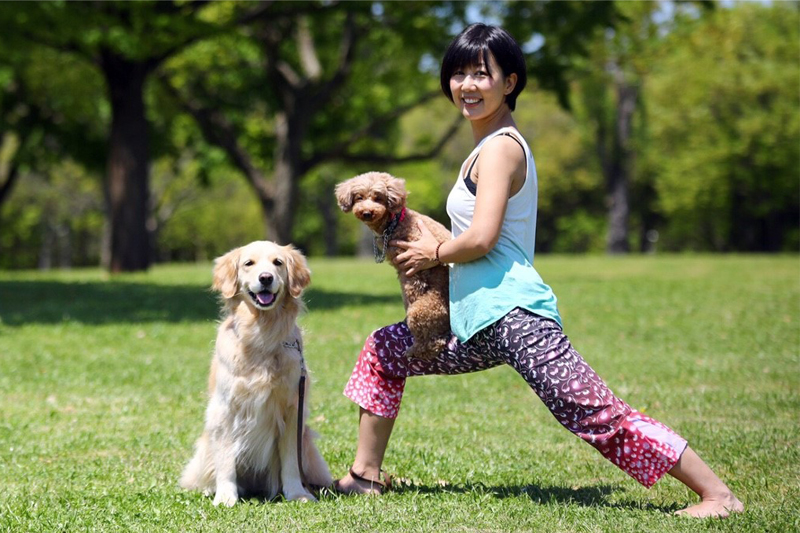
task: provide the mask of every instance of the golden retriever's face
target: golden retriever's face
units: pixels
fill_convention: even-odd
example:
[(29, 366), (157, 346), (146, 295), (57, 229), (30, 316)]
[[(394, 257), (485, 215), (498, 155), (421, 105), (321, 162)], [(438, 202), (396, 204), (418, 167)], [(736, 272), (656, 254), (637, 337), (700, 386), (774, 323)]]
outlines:
[(299, 297), (303, 290), (310, 282), (310, 273), (304, 256), (292, 246), (281, 246), (269, 241), (257, 241), (231, 251), (216, 260), (213, 275), (213, 288), (221, 293), (226, 299), (239, 298), (260, 310), (268, 310), (277, 306), (287, 293), (294, 298)]
[(387, 218), (400, 211), (405, 204), (407, 194), (404, 185), (404, 180), (397, 178), (385, 173), (371, 172), (350, 179), (337, 185), (335, 192), (340, 208), (345, 212), (352, 212), (360, 220), (370, 226), (377, 227), (385, 224)]

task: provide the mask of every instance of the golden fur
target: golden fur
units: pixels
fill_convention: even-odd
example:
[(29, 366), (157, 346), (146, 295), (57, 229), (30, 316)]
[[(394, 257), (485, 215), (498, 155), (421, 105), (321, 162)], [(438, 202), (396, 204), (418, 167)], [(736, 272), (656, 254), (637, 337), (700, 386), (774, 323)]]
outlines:
[[(282, 246), (266, 241), (257, 241), (231, 251), (215, 260), (212, 288), (221, 294), (224, 308), (222, 321), (219, 326), (209, 377), (209, 396), (204, 431), (196, 443), (194, 456), (185, 468), (180, 480), (181, 487), (215, 495), (214, 504), (232, 506), (243, 495), (261, 496), (270, 499), (281, 493), (289, 500), (314, 500), (313, 496), (302, 484), (297, 458), (297, 416), (302, 340), (296, 320), (303, 307), (300, 297), (303, 290), (310, 282), (310, 273), (304, 256), (292, 246)], [(315, 445), (313, 432), (303, 425), (303, 463), (305, 480), (310, 485), (329, 486), (332, 482), (328, 467)], [(309, 415), (306, 401), (304, 419)], [(306, 399), (310, 381), (306, 380)]]
[[(369, 227), (381, 242), (383, 233), (393, 218), (405, 208), (407, 212), (391, 235), (391, 240), (413, 241), (421, 237), (417, 222), (421, 220), (440, 242), (448, 241), (452, 235), (443, 225), (428, 217), (406, 207), (407, 194), (404, 180), (379, 172), (369, 172), (340, 183), (336, 186), (335, 193), (340, 208), (345, 212), (351, 212)], [(449, 278), (447, 266), (439, 265), (433, 268), (421, 271), (410, 277), (397, 268), (406, 313), (406, 322), (414, 338), (414, 342), (407, 352), (406, 356), (424, 359), (432, 359), (444, 349), (450, 332), (449, 315)], [(394, 258), (403, 251), (395, 247), (389, 247), (386, 251), (386, 257), (394, 264)]]

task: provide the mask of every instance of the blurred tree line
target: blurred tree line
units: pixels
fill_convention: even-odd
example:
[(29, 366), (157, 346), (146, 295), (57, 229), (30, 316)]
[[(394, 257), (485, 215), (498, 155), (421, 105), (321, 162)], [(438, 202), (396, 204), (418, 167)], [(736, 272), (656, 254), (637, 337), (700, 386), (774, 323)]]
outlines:
[(503, 24), (524, 46), (532, 79), (514, 115), (533, 149), (540, 181), (540, 210), (537, 249), (544, 252), (715, 251), (797, 251), (800, 244), (800, 13), (796, 3), (710, 5), (706, 3), (602, 2), (243, 2), (168, 1), (0, 3), (0, 268), (103, 265), (113, 271), (142, 270), (154, 262), (209, 259), (239, 244), (261, 238), (296, 243), (311, 254), (353, 254), (365, 241), (362, 225), (337, 211), (332, 192), (335, 183), (366, 170), (384, 170), (406, 178), (412, 206), (446, 223), (444, 200), (463, 159), (473, 146), (468, 127), (438, 90), (438, 61), (452, 35), (476, 17)]

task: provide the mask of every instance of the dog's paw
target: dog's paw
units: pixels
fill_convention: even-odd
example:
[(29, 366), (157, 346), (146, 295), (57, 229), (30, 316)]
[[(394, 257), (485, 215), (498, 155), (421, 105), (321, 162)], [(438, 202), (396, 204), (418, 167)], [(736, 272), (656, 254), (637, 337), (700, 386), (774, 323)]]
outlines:
[(424, 346), (418, 343), (414, 343), (405, 353), (407, 359), (412, 359), (429, 360), (433, 359), (436, 355), (435, 353), (429, 350), (427, 346)]
[(411, 359), (415, 358), (419, 359), (423, 358), (422, 355), (424, 355), (420, 347), (420, 343), (415, 342), (406, 350), (405, 354), (406, 358)]
[(434, 339), (427, 342), (414, 342), (405, 353), (406, 357), (410, 359), (413, 358), (428, 361), (435, 359), (438, 355), (444, 351), (447, 345), (446, 339)]
[(448, 342), (449, 338), (448, 336), (442, 336), (435, 339), (431, 342), (431, 352), (435, 354), (434, 357), (443, 352), (447, 347)]
[(235, 487), (224, 487), (222, 488), (218, 487), (213, 503), (214, 506), (224, 505), (228, 507), (233, 507), (238, 500), (238, 493)]
[(317, 500), (310, 492), (305, 491), (292, 494), (288, 494), (285, 496), (288, 501), (297, 501), (306, 503), (307, 502), (316, 502)]

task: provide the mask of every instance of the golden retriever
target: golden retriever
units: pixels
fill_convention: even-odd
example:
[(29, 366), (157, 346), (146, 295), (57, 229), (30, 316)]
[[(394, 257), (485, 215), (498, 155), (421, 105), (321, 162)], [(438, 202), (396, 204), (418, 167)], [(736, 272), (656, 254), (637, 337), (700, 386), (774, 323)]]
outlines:
[(402, 250), (387, 245), (390, 240), (414, 241), (420, 237), (418, 221), (422, 222), (440, 242), (448, 241), (452, 235), (443, 225), (429, 217), (406, 207), (407, 193), (404, 180), (383, 172), (369, 172), (354, 177), (338, 184), (334, 191), (341, 211), (351, 212), (373, 232), (375, 240), (383, 241), (376, 248), (376, 261), (382, 261), (381, 255), (388, 257), (397, 271), (401, 287), (406, 314), (406, 323), (414, 338), (413, 343), (406, 353), (408, 358), (433, 359), (443, 351), (450, 336), (449, 307), (449, 278), (448, 267), (441, 264), (410, 276), (394, 265), (394, 259)]
[[(257, 241), (231, 251), (215, 260), (212, 288), (220, 293), (224, 304), (223, 319), (219, 326), (208, 384), (210, 397), (206, 412), (204, 431), (196, 443), (194, 456), (185, 468), (180, 480), (182, 488), (215, 495), (213, 505), (233, 506), (241, 496), (259, 496), (271, 499), (282, 493), (287, 500), (314, 501), (314, 497), (305, 486), (299, 470), (297, 452), (298, 398), (302, 359), (302, 336), (296, 320), (303, 307), (300, 295), (310, 282), (310, 273), (304, 256), (292, 246), (281, 246), (268, 241)], [(314, 443), (315, 434), (304, 425), (309, 409), (305, 403), (302, 444), (304, 479), (309, 485), (329, 486), (333, 483), (328, 467)], [(306, 379), (306, 399), (309, 384)]]

